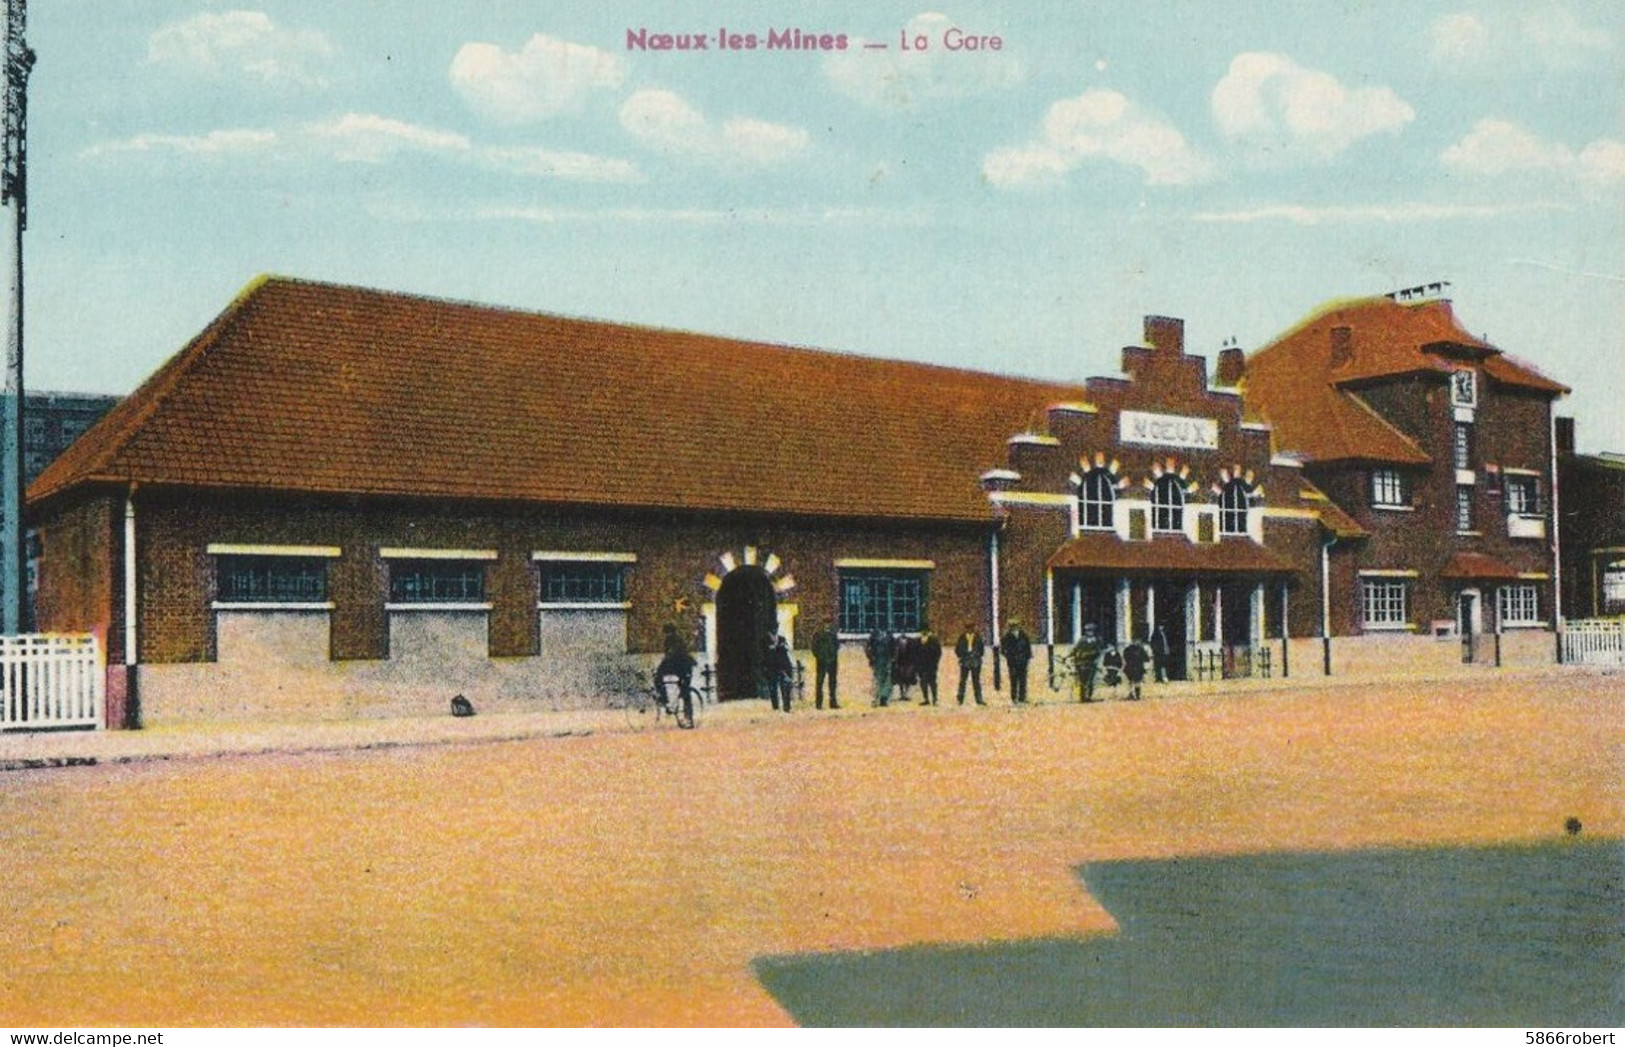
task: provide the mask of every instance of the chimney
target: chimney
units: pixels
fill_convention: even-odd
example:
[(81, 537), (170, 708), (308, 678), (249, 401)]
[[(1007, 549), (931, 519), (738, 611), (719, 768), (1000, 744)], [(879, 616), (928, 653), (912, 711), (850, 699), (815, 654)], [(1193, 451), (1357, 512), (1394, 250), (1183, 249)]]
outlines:
[(1159, 316), (1145, 316), (1144, 321), (1144, 343), (1155, 350), (1179, 354), (1183, 353), (1183, 332), (1184, 324), (1182, 319)]
[(1330, 364), (1332, 368), (1339, 368), (1352, 361), (1354, 355), (1352, 327), (1344, 325), (1331, 328), (1330, 333)]
[(1214, 380), (1215, 385), (1222, 388), (1235, 388), (1239, 383), (1245, 371), (1245, 357), (1242, 349), (1238, 347), (1226, 347), (1219, 354)]
[(1575, 452), (1575, 419), (1571, 417), (1556, 417), (1555, 422), (1555, 437), (1556, 445), (1555, 449), (1557, 454), (1572, 456)]

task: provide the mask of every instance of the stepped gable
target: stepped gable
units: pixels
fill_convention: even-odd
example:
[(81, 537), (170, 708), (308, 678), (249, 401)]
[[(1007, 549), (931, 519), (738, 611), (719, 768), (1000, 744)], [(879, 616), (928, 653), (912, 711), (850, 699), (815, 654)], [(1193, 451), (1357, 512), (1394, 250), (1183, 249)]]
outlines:
[(1077, 398), (1077, 387), (927, 365), (519, 311), (270, 276), (254, 282), (210, 325), (51, 466), (28, 492), (33, 504), (90, 484), (133, 484), (325, 494), (444, 498), (666, 509), (728, 510), (850, 517), (986, 521), (990, 511), (977, 477), (1002, 459), (1011, 425), (1054, 401)]

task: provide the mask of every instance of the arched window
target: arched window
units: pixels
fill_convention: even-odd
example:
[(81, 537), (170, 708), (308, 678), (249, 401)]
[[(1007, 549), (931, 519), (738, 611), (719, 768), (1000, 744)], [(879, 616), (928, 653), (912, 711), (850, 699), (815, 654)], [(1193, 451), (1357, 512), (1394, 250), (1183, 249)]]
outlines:
[(1247, 534), (1248, 511), (1250, 498), (1250, 492), (1247, 484), (1242, 479), (1231, 479), (1222, 489), (1220, 500), (1220, 533), (1224, 535), (1242, 535)]
[(1111, 474), (1104, 468), (1096, 468), (1084, 477), (1080, 490), (1080, 524), (1083, 529), (1112, 529), (1114, 522), (1115, 483)]
[(1184, 487), (1179, 478), (1172, 474), (1165, 474), (1156, 480), (1153, 491), (1153, 501), (1152, 526), (1154, 531), (1183, 531), (1183, 510), (1185, 502)]

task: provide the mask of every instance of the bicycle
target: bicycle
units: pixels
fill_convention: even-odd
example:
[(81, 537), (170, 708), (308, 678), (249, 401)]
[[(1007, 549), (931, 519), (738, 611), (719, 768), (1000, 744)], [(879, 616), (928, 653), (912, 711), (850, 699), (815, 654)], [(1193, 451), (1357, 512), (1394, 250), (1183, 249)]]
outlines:
[(664, 677), (678, 694), (669, 699), (662, 692), (659, 682), (638, 672), (634, 684), (611, 698), (611, 706), (621, 708), (631, 729), (640, 730), (657, 725), (664, 719), (670, 718), (679, 729), (692, 729), (697, 726), (700, 710), (704, 703), (704, 694), (690, 683), (684, 687), (679, 677), (672, 676)]

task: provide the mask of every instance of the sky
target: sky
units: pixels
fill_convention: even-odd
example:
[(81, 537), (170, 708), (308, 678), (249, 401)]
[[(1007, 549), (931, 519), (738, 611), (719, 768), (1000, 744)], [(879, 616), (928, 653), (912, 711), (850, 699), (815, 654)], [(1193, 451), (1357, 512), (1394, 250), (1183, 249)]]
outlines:
[[(1625, 13), (1620, 0), (1503, 3), (1480, 0), (953, 2), (622, 2), (391, 0), (58, 0), (30, 5), (28, 39), (38, 56), (30, 84), (27, 387), (121, 393), (131, 391), (262, 272), (1063, 381), (1116, 372), (1121, 346), (1139, 343), (1144, 314), (1183, 316), (1190, 352), (1258, 347), (1330, 301), (1445, 280), (1463, 326), (1575, 388), (1559, 410), (1577, 417), (1581, 449), (1625, 450)], [(768, 36), (793, 29), (831, 50), (771, 49)]]

